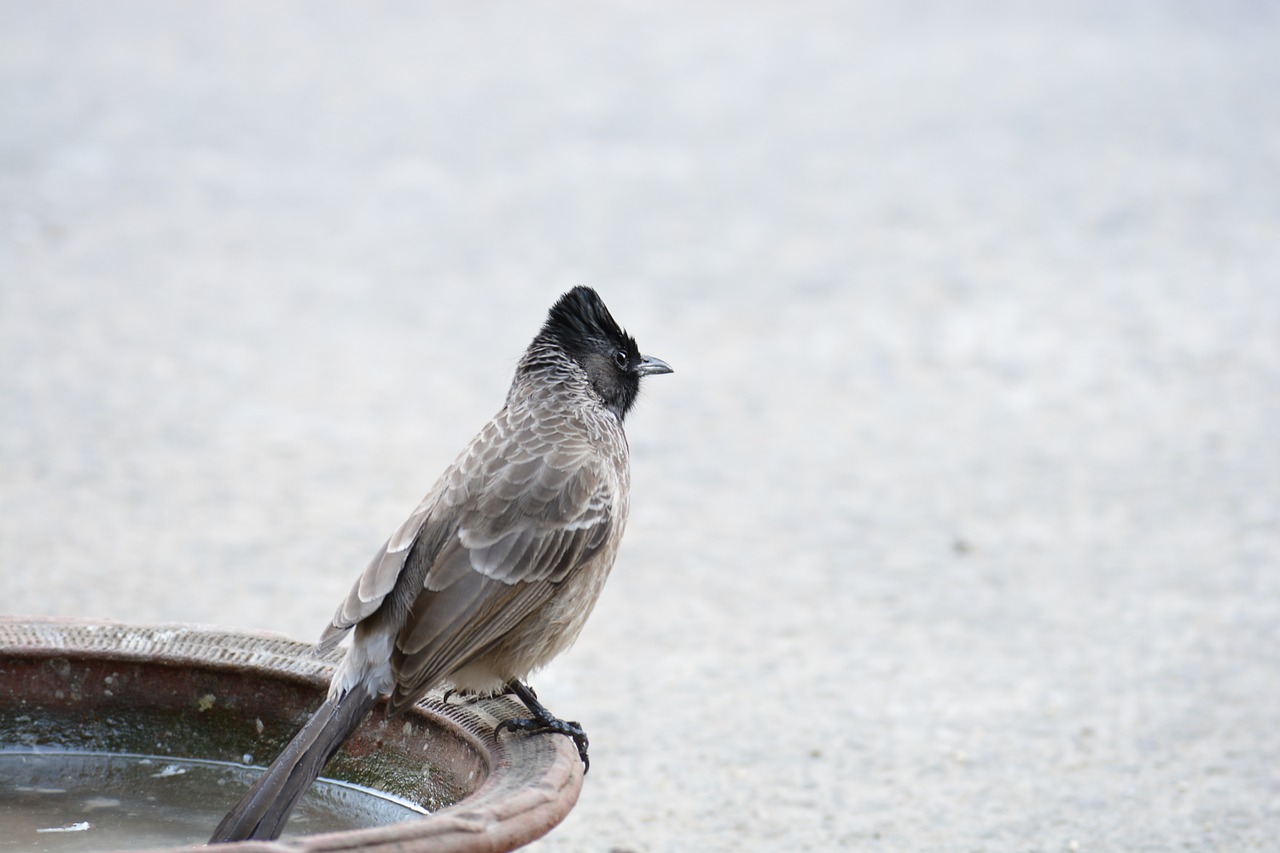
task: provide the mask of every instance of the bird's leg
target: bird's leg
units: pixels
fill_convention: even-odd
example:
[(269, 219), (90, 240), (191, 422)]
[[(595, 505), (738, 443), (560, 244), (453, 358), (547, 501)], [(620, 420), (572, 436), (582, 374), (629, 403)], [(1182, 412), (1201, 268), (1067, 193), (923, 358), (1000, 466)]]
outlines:
[(528, 709), (533, 717), (525, 719), (508, 719), (499, 723), (495, 731), (499, 733), (505, 729), (530, 733), (552, 732), (570, 737), (577, 747), (580, 758), (584, 765), (584, 775), (589, 769), (590, 763), (588, 755), (588, 737), (579, 723), (556, 718), (548, 709), (539, 702), (533, 690), (519, 680), (512, 680), (506, 687), (506, 692), (514, 694)]
[(465, 702), (473, 701), (479, 698), (486, 698), (491, 694), (484, 694), (478, 693), (472, 690), (461, 690), (450, 687), (445, 689), (442, 693), (441, 698), (441, 702), (448, 703), (450, 699), (456, 696)]
[(532, 687), (517, 680), (514, 680), (504, 685), (500, 695), (513, 695), (520, 696), (516, 687), (521, 687), (525, 691), (537, 702), (537, 696), (536, 692)]

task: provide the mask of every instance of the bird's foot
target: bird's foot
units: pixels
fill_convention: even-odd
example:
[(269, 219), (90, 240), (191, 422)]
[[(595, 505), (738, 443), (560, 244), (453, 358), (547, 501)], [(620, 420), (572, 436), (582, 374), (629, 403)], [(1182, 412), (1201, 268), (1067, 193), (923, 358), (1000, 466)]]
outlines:
[(568, 736), (574, 741), (584, 766), (584, 775), (589, 769), (590, 762), (588, 753), (589, 739), (579, 722), (562, 720), (554, 717), (544, 718), (539, 717), (524, 719), (510, 719), (502, 721), (497, 727), (498, 732), (505, 730), (518, 731), (528, 733), (541, 733), (548, 732)]
[(590, 763), (588, 752), (589, 740), (582, 726), (577, 721), (565, 721), (554, 716), (539, 702), (531, 689), (519, 681), (512, 681), (508, 692), (518, 697), (531, 713), (531, 718), (505, 720), (499, 723), (495, 730), (498, 734), (506, 729), (514, 732), (537, 733), (548, 732), (567, 736), (573, 740), (584, 766), (584, 774), (589, 771)]

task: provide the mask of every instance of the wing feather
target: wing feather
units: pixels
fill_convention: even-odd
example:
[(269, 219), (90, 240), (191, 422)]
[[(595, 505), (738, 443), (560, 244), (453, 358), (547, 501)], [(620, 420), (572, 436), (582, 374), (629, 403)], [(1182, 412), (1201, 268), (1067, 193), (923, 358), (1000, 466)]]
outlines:
[(319, 641), (320, 651), (332, 649), (354, 625), (376, 612), (397, 584), (411, 548), (419, 539), (423, 529), (427, 524), (435, 497), (434, 489), (378, 551), (362, 573), (338, 609)]

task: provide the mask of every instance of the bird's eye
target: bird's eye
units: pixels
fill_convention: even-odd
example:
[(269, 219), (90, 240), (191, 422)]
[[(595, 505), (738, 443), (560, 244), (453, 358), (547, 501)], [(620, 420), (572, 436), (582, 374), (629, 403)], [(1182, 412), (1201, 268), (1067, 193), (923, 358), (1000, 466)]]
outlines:
[(624, 350), (617, 350), (614, 355), (614, 360), (619, 369), (626, 369), (629, 361), (628, 353)]

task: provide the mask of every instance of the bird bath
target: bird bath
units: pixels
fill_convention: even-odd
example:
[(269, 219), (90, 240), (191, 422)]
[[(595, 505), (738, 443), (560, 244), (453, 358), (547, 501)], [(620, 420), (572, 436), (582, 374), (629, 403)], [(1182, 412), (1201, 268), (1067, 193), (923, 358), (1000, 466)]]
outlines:
[[(323, 698), (336, 655), (316, 656), (309, 646), (275, 636), (184, 626), (139, 627), (58, 619), (36, 620), (0, 617), (0, 768), (0, 818), (0, 849), (177, 849), (204, 842), (223, 811), (231, 807), (256, 774), (243, 766), (268, 764)], [(279, 842), (239, 842), (222, 848), (231, 853), (253, 851), (487, 851), (511, 850), (547, 833), (573, 808), (582, 784), (581, 763), (570, 739), (554, 735), (494, 735), (499, 721), (525, 714), (523, 706), (509, 696), (475, 702), (449, 703), (428, 698), (400, 717), (387, 721), (377, 707), (326, 769), (325, 777), (338, 782), (320, 787), (313, 810), (336, 812), (328, 818), (300, 813)], [(128, 787), (171, 776), (208, 777), (200, 793), (187, 795), (214, 817), (158, 840), (140, 831), (136, 843), (105, 836), (100, 844), (91, 841), (101, 817), (127, 799)], [(16, 802), (64, 792), (66, 814), (35, 817), (11, 808)], [(329, 820), (351, 828), (303, 834)], [(76, 833), (78, 846), (59, 846), (64, 834)], [(24, 783), (9, 772), (16, 766), (31, 776)], [(388, 794), (395, 802), (386, 802), (361, 789)]]

